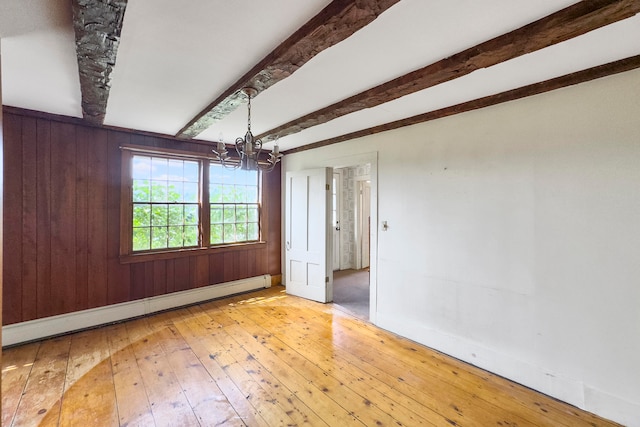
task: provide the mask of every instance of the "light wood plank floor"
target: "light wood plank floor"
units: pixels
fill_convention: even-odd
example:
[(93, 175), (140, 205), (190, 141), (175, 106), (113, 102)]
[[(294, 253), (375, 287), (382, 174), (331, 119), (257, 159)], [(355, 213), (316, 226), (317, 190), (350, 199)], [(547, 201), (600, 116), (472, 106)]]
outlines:
[(282, 286), (186, 308), (89, 331), (7, 349), (2, 358), (2, 426), (274, 426), (297, 425), (320, 426), (421, 426), (610, 426), (615, 424), (381, 330), (340, 310), (338, 306), (317, 304), (286, 295)]

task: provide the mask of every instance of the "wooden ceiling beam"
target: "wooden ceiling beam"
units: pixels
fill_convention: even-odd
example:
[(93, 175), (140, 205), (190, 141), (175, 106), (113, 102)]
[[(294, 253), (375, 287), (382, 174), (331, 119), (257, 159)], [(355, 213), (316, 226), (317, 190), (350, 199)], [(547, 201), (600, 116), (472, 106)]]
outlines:
[(593, 30), (633, 16), (640, 11), (640, 0), (584, 0), (525, 26), (465, 50), (454, 55), (365, 91), (272, 129), (258, 136), (264, 141), (286, 136), (360, 110), (377, 106), (396, 99), (460, 77), (482, 68), (486, 68), (500, 63), (550, 46), (584, 34)]
[(110, 88), (110, 75), (115, 64), (116, 58), (127, 0), (72, 0), (73, 20), (82, 99), (83, 116), (89, 123), (101, 125), (104, 121)]
[(241, 89), (248, 86), (256, 89), (258, 94), (278, 82), (288, 77), (319, 53), (324, 50), (344, 40), (374, 20), (383, 12), (400, 0), (334, 0), (320, 12), (264, 58), (183, 127), (175, 136), (181, 138), (193, 138), (216, 122), (225, 117), (246, 101), (245, 97), (240, 93)]
[(331, 138), (284, 151), (283, 154), (290, 154), (334, 144), (383, 132), (438, 119), (515, 100), (578, 84), (604, 77), (640, 68), (640, 55), (639, 55), (594, 67), (555, 78), (466, 102), (403, 119), (377, 126)]

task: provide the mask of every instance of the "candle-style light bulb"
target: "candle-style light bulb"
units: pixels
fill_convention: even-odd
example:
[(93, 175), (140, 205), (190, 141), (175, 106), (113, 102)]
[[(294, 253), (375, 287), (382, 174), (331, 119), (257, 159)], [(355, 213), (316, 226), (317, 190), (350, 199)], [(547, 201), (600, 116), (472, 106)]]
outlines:
[(223, 140), (223, 134), (224, 133), (220, 132), (218, 138), (217, 147), (217, 151), (220, 153), (224, 151), (226, 147), (225, 148), (225, 144)]

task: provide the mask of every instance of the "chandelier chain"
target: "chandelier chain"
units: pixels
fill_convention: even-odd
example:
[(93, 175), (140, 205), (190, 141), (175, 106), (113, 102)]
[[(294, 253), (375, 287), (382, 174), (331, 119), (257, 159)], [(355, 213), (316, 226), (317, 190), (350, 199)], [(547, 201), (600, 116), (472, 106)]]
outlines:
[(251, 95), (247, 95), (248, 99), (248, 131), (251, 132)]

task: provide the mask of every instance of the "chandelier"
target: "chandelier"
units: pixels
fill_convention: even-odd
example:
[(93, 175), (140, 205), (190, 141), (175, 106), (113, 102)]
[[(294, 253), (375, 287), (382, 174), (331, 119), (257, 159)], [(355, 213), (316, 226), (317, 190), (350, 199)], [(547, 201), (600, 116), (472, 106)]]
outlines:
[(215, 155), (217, 160), (225, 167), (235, 169), (240, 168), (244, 170), (260, 170), (268, 172), (272, 171), (283, 155), (279, 153), (279, 149), (276, 138), (274, 147), (265, 163), (259, 161), (259, 157), (262, 152), (262, 141), (259, 139), (255, 139), (251, 131), (251, 98), (257, 96), (257, 90), (251, 87), (247, 87), (240, 90), (247, 96), (248, 116), (247, 125), (248, 129), (244, 137), (238, 137), (235, 142), (235, 148), (239, 157), (239, 161), (230, 157), (222, 138), (217, 143), (216, 149), (212, 150)]

